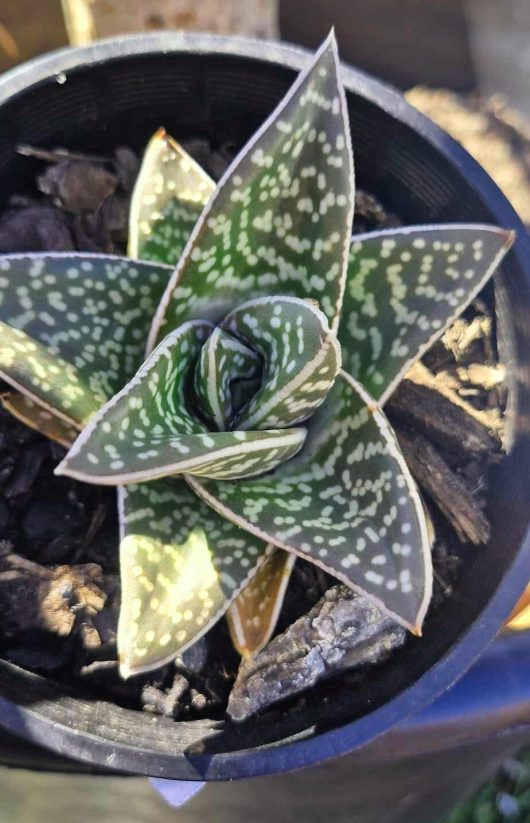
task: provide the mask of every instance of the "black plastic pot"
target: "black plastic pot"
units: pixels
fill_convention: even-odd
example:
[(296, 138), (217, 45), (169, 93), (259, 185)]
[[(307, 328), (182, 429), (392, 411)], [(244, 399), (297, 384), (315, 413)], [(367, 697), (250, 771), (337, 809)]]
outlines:
[[(523, 229), (510, 205), (481, 168), (452, 140), (406, 104), (399, 95), (361, 73), (344, 68), (344, 80), (348, 97), (358, 185), (374, 193), (407, 223), (482, 221), (517, 229), (520, 237), (497, 279), (497, 305), (500, 311), (503, 353), (512, 380), (510, 409), (513, 441), (509, 455), (494, 473), (489, 505), (493, 531), (490, 544), (473, 554), (462, 570), (453, 598), (427, 619), (423, 638), (414, 641), (354, 690), (335, 682), (308, 696), (304, 710), (286, 717), (278, 709), (240, 727), (216, 723), (175, 723), (92, 700), (0, 661), (0, 726), (61, 753), (100, 766), (163, 777), (218, 780), (282, 772), (309, 765), (355, 749), (395, 725), (431, 701), (461, 675), (494, 636), (530, 577), (530, 420), (530, 274)], [(140, 149), (157, 126), (162, 124), (178, 137), (200, 136), (244, 142), (282, 96), (307, 58), (306, 53), (280, 46), (210, 37), (158, 34), (102, 43), (79, 51), (64, 51), (32, 62), (0, 79), (0, 193), (4, 199), (28, 177), (28, 161), (14, 155), (17, 142), (102, 152), (124, 142)]]
[[(297, 773), (280, 774), (233, 782), (211, 782), (178, 812), (179, 823), (271, 823), (292, 823), (294, 817), (313, 823), (329, 820), (331, 808), (334, 823), (439, 823), (446, 814), (487, 779), (515, 752), (530, 741), (530, 632), (506, 636), (495, 642), (461, 679), (430, 705), (376, 740), (349, 755)], [(5, 732), (0, 738), (0, 764), (31, 770), (58, 771), (73, 774), (90, 772), (108, 776), (116, 773), (51, 753)], [(184, 784), (168, 780), (169, 786), (158, 784), (160, 790), (182, 793)], [(143, 809), (148, 819), (160, 810), (153, 796), (151, 815)], [(112, 798), (117, 785), (113, 782), (107, 786)], [(60, 819), (64, 801), (58, 800), (57, 813)]]

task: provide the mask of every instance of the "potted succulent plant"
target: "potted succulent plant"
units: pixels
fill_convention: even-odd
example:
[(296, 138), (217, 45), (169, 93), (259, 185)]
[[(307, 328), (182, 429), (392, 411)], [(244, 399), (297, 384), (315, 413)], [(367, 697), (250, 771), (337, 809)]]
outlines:
[[(249, 722), (215, 727), (203, 721), (148, 726), (120, 707), (104, 706), (105, 719), (79, 715), (91, 702), (8, 664), (2, 668), (3, 725), (72, 755), (127, 770), (169, 776), (223, 778), (272, 770), (278, 754), (288, 766), (312, 762), (369, 739), (433, 696), (466, 668), (509, 611), (524, 585), (524, 489), (510, 495), (513, 512), (492, 509), (493, 537), (480, 558), (493, 578), (476, 584), (475, 557), (459, 575), (456, 595), (426, 620), (424, 638), (405, 641), (405, 627), (420, 635), (432, 592), (432, 526), (408, 466), (382, 408), (408, 370), (482, 290), (513, 242), (517, 220), (493, 186), (451, 146), (450, 160), (420, 117), (410, 129), (402, 102), (361, 77), (355, 93), (341, 72), (331, 35), (216, 184), (184, 150), (161, 130), (150, 141), (133, 191), (127, 257), (74, 253), (1, 256), (0, 373), (20, 393), (4, 396), (4, 406), (25, 423), (70, 449), (55, 471), (85, 483), (119, 487), (121, 602), (118, 644), (122, 677), (159, 668), (183, 654), (227, 611), (235, 647), (250, 660), (241, 667), (241, 688), (228, 704), (231, 718)], [(218, 78), (235, 67), (248, 46), (191, 38), (176, 42), (165, 36), (109, 44), (57, 58), (37, 71), (56, 71), (56, 85), (37, 79), (29, 87), (53, 122), (45, 89), (61, 90), (55, 105), (67, 112), (66, 98), (86, 107), (105, 76), (114, 101), (91, 108), (95, 137), (58, 131), (16, 133), (16, 142), (63, 143), (87, 151), (108, 149), (126, 92), (141, 75), (141, 100), (126, 100), (121, 111), (144, 135), (161, 112), (149, 97), (165, 71), (173, 91), (175, 66), (189, 72), (180, 82), (189, 115), (178, 136), (200, 132), (206, 110), (214, 128), (235, 103)], [(341, 580), (315, 609), (269, 645), (296, 554)], [(254, 716), (290, 672), (306, 686), (335, 670), (337, 658), (347, 656), (349, 666), (364, 664), (353, 696), (351, 683), (333, 684), (337, 695), (285, 714)], [(422, 224), (351, 237), (354, 192), (352, 144), (361, 147), (360, 179), (408, 223), (418, 213)], [(524, 333), (513, 320), (518, 308), (508, 282), (498, 291), (499, 335), (507, 358), (521, 358)], [(19, 93), (24, 74), (14, 73), (5, 86), (5, 122), (22, 122)], [(503, 489), (507, 471), (521, 473), (527, 456), (515, 430), (510, 452), (496, 473)], [(284, 639), (310, 626), (315, 644), (293, 658)], [(511, 516), (510, 550), (500, 556), (498, 538)], [(259, 67), (273, 68), (276, 53), (297, 64), (291, 52), (273, 49)], [(527, 386), (512, 396), (517, 427)], [(306, 735), (316, 720), (331, 727), (327, 734)], [(335, 637), (326, 652), (319, 643), (332, 625)], [(197, 76), (205, 108), (193, 109)], [(268, 678), (262, 674), (271, 657), (281, 662)], [(528, 283), (521, 279), (517, 300), (524, 305)], [(506, 261), (514, 272), (520, 263), (512, 250)], [(293, 733), (308, 739), (282, 746)], [(15, 707), (20, 681), (29, 686)], [(178, 127), (184, 108), (166, 125)], [(376, 122), (396, 132), (377, 134)]]

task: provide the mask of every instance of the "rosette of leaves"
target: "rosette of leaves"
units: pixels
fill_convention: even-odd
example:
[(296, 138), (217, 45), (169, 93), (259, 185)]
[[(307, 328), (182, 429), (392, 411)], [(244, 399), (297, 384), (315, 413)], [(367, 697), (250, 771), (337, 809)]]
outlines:
[(431, 594), (432, 573), (428, 532), (422, 502), (381, 406), (404, 374), (482, 288), (511, 244), (511, 233), (483, 225), (452, 225), (405, 228), (351, 237), (354, 196), (353, 164), (347, 111), (334, 40), (331, 35), (279, 105), (230, 166), (218, 185), (162, 130), (147, 147), (131, 206), (129, 258), (80, 254), (11, 255), (0, 258), (0, 374), (17, 390), (3, 397), (4, 406), (31, 426), (71, 448), (56, 471), (90, 483), (117, 485), (121, 528), (122, 605), (117, 639), (123, 676), (154, 668), (175, 657), (228, 611), (234, 641), (243, 654), (253, 654), (270, 638), (295, 556), (305, 557), (368, 598), (402, 624), (419, 634)]

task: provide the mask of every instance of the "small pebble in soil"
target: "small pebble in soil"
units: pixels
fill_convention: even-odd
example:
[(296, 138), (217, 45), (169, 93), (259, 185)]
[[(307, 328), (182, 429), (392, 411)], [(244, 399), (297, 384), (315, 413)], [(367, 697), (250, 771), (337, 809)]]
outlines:
[(145, 686), (142, 692), (142, 697), (146, 711), (162, 715), (167, 717), (178, 718), (181, 712), (181, 700), (189, 689), (189, 684), (187, 678), (177, 673), (170, 688), (165, 691), (149, 684)]
[(48, 166), (44, 172), (37, 178), (38, 188), (66, 212), (77, 214), (88, 212), (97, 212), (106, 200), (114, 193), (118, 182), (116, 176), (108, 171), (102, 166), (82, 160), (66, 160)]
[(76, 566), (57, 566), (53, 568), (44, 567), (14, 553), (9, 541), (0, 541), (0, 637), (9, 638), (36, 629), (43, 630), (62, 637), (70, 636), (77, 624), (82, 628), (85, 617), (90, 618), (105, 606), (106, 594), (97, 584), (101, 582), (101, 568), (94, 564), (84, 564)]
[(0, 216), (0, 253), (30, 252), (41, 251), (73, 251), (75, 247), (74, 241), (68, 217), (54, 207), (37, 205), (19, 209), (9, 209)]

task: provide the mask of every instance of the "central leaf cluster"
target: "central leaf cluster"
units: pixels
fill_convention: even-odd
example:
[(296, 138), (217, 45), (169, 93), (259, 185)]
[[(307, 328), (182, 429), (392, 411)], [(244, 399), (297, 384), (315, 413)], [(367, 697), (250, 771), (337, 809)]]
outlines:
[(341, 367), (340, 346), (324, 315), (312, 301), (291, 297), (262, 297), (245, 302), (227, 315), (218, 326), (207, 320), (188, 321), (163, 338), (131, 382), (96, 414), (67, 456), (69, 473), (83, 480), (87, 462), (101, 483), (143, 481), (181, 473), (212, 479), (239, 479), (267, 473), (297, 453), (305, 442), (307, 431), (302, 425), (324, 401)]
[(200, 412), (213, 431), (287, 428), (306, 421), (326, 397), (340, 368), (340, 347), (323, 314), (311, 302), (291, 297), (259, 298), (245, 303), (229, 314), (203, 345), (195, 371), (195, 394)]

